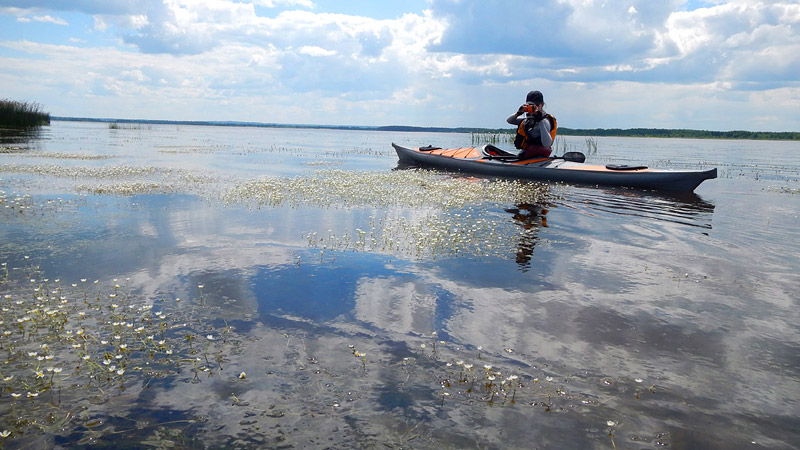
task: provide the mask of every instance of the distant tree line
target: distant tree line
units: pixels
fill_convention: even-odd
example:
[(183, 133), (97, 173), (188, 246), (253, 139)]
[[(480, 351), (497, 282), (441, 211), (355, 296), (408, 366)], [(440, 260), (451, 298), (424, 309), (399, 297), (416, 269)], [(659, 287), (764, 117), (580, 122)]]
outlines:
[[(800, 140), (800, 132), (755, 132), (739, 130), (731, 131), (716, 131), (681, 129), (663, 129), (643, 128), (621, 129), (575, 129), (564, 127), (558, 127), (558, 134), (564, 136), (576, 136), (599, 137), (605, 136), (622, 137), (680, 138), (711, 139), (739, 139), (762, 140)], [(516, 129), (508, 128), (498, 129), (476, 128), (413, 127), (409, 126), (384, 126), (377, 129), (385, 131), (418, 132), (443, 132), (470, 133), (474, 135), (508, 134), (512, 135), (516, 133)]]
[[(341, 130), (370, 130), (404, 132), (430, 132), (463, 133), (473, 134), (473, 138), (492, 139), (501, 142), (506, 140), (516, 132), (515, 128), (501, 128), (497, 129), (470, 127), (425, 127), (394, 125), (390, 126), (350, 126), (342, 125), (284, 124), (226, 121), (181, 121), (157, 120), (113, 119), (66, 117), (54, 117), (54, 120), (102, 122), (116, 124), (111, 127), (124, 123), (231, 126), (282, 128), (330, 129)], [(672, 138), (778, 140), (800, 140), (800, 132), (762, 132), (740, 131), (711, 131), (703, 130), (636, 128), (628, 129), (575, 129), (564, 127), (558, 127), (558, 134), (564, 136), (575, 136), (598, 137), (606, 136), (623, 137), (655, 137)], [(51, 119), (47, 114), (47, 124)]]
[(11, 128), (27, 128), (50, 124), (50, 115), (42, 110), (41, 106), (37, 103), (19, 102), (6, 99), (0, 100), (0, 127)]
[(800, 132), (754, 132), (741, 130), (727, 131), (692, 130), (688, 129), (661, 129), (643, 128), (621, 129), (573, 129), (562, 127), (558, 129), (559, 134), (573, 136), (592, 136), (599, 137), (603, 136), (626, 137), (648, 137), (712, 139), (740, 139), (763, 140), (800, 140)]

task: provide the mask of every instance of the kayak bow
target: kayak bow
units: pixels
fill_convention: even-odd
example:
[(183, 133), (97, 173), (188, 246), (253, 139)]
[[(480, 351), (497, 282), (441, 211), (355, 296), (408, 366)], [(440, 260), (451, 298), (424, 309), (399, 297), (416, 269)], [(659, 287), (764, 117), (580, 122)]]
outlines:
[(610, 165), (599, 165), (583, 164), (584, 156), (577, 152), (570, 152), (560, 157), (522, 159), (491, 145), (486, 145), (480, 148), (472, 147), (449, 149), (443, 149), (435, 147), (409, 148), (392, 143), (402, 164), (427, 167), (494, 176), (580, 184), (618, 186), (668, 191), (692, 191), (705, 180), (717, 178), (717, 168), (701, 171), (651, 169), (644, 166)]

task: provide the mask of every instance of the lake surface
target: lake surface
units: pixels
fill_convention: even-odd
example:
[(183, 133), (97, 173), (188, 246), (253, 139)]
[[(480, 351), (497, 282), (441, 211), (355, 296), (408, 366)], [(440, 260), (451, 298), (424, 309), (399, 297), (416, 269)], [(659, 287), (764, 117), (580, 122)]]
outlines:
[(667, 168), (718, 168), (720, 178), (704, 182), (693, 194), (676, 196), (636, 190), (517, 182), (399, 169), (391, 142), (409, 145), (470, 146), (473, 137), (462, 134), (121, 124), (56, 121), (33, 137), (0, 143), (0, 429), (3, 448), (102, 447), (255, 448), (742, 448), (791, 449), (800, 441), (800, 142), (612, 138), (596, 138), (596, 152), (580, 137), (562, 138), (559, 150), (584, 151), (589, 162), (641, 164)]

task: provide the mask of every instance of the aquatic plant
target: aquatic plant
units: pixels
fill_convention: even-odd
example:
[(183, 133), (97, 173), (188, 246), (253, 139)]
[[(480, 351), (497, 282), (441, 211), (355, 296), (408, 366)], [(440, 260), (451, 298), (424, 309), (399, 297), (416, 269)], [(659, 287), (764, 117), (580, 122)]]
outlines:
[(226, 203), (243, 203), (255, 208), (279, 206), (333, 208), (365, 208), (380, 209), (383, 215), (371, 214), (366, 223), (338, 233), (311, 231), (305, 235), (309, 246), (326, 251), (345, 251), (391, 253), (419, 260), (460, 255), (488, 256), (513, 253), (517, 241), (508, 238), (518, 233), (520, 229), (508, 221), (506, 215), (487, 214), (487, 209), (509, 203), (537, 204), (557, 200), (559, 189), (550, 185), (512, 180), (496, 180), (454, 177), (424, 170), (408, 170), (389, 172), (361, 172), (326, 170), (307, 176), (291, 178), (262, 178), (239, 183), (225, 193), (223, 198)]
[(148, 124), (136, 123), (130, 122), (132, 123), (127, 123), (111, 122), (108, 126), (109, 129), (114, 130), (152, 130), (152, 125)]
[(487, 144), (497, 145), (500, 144), (513, 144), (516, 134), (515, 129), (510, 129), (506, 131), (486, 132), (471, 132), (471, 145), (476, 146)]
[(590, 155), (595, 155), (597, 152), (597, 145), (598, 147), (597, 140), (593, 137), (586, 137), (585, 141), (587, 148), (587, 154)]
[(387, 172), (366, 172), (331, 170), (321, 170), (310, 175), (291, 178), (279, 177), (267, 177), (240, 182), (224, 193), (223, 200), (227, 203), (239, 203), (258, 208), (286, 205), (295, 206), (302, 204), (323, 207), (341, 207), (366, 206), (375, 207), (456, 208), (489, 202), (526, 202), (535, 203), (551, 196), (550, 185), (513, 180), (496, 180), (456, 177), (425, 170), (407, 170)]
[[(110, 285), (97, 282), (87, 285), (86, 278), (71, 284), (49, 279), (26, 257), (26, 265), (12, 270), (25, 274), (21, 280), (11, 277), (8, 262), (2, 263), (0, 274), (5, 293), (0, 298), (0, 349), (5, 355), (0, 371), (1, 386), (0, 409), (12, 409), (15, 414), (4, 414), (0, 420), (0, 428), (9, 431), (4, 439), (12, 435), (21, 437), (52, 425), (49, 418), (66, 415), (67, 420), (79, 415), (86, 402), (104, 401), (116, 391), (125, 391), (130, 380), (171, 375), (191, 360), (196, 379), (200, 372), (212, 376), (214, 370), (221, 370), (221, 357), (214, 363), (207, 358), (213, 342), (224, 352), (225, 341), (217, 341), (212, 333), (206, 333), (205, 364), (190, 356), (194, 351), (178, 339), (184, 318), (178, 309), (171, 313), (164, 299), (154, 301), (140, 298), (117, 278)], [(215, 330), (214, 325), (193, 319), (196, 324), (210, 331)]]
[(43, 111), (41, 105), (37, 103), (15, 101), (8, 99), (0, 99), (0, 127), (17, 128), (27, 128), (50, 124), (50, 117), (49, 113)]

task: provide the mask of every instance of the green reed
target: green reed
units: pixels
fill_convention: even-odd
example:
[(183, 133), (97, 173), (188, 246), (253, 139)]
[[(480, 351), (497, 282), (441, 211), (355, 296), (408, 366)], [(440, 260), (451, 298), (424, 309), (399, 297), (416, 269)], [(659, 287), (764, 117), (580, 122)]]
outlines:
[(0, 127), (15, 128), (28, 128), (41, 126), (50, 124), (50, 115), (42, 110), (42, 106), (37, 103), (15, 101), (7, 99), (0, 99)]

